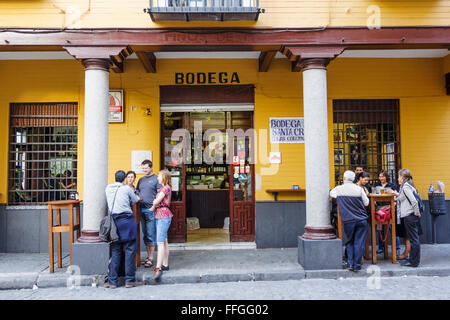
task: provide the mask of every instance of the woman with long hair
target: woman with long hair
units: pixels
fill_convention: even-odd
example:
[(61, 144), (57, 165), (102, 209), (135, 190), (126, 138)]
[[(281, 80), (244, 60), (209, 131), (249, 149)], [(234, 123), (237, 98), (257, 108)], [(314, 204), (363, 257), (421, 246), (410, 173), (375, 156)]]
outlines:
[(154, 279), (157, 280), (161, 277), (163, 271), (169, 270), (168, 257), (169, 259), (169, 250), (167, 236), (168, 231), (173, 215), (169, 209), (171, 200), (171, 173), (167, 170), (161, 170), (158, 175), (158, 181), (162, 186), (158, 191), (157, 195), (150, 210), (154, 212), (154, 216), (156, 223), (156, 241), (158, 249), (157, 252), (157, 264), (154, 270)]
[(398, 181), (400, 185), (400, 189), (398, 193), (396, 190), (389, 191), (397, 196), (397, 205), (398, 211), (403, 219), (406, 235), (410, 242), (410, 251), (409, 258), (401, 262), (401, 266), (416, 267), (420, 264), (420, 242), (419, 238), (420, 224), (420, 218), (421, 216), (418, 202), (414, 195), (415, 191), (417, 193), (410, 170), (406, 169), (400, 169), (398, 173)]
[(367, 195), (371, 194), (370, 193), (370, 188), (369, 184), (370, 178), (370, 174), (367, 172), (361, 172), (357, 174), (356, 174), (354, 182), (355, 183), (359, 186), (362, 187), (366, 194)]
[[(398, 259), (401, 260), (408, 256), (410, 249), (410, 243), (405, 234), (404, 227), (401, 223), (400, 217), (397, 209), (395, 207), (398, 218), (396, 218), (396, 224), (395, 228), (396, 234), (396, 248)], [(386, 190), (390, 189), (399, 192), (399, 187), (391, 181), (389, 173), (384, 170), (380, 170), (378, 177), (378, 181), (375, 188), (380, 187)], [(385, 236), (384, 232), (385, 231), (381, 230), (381, 236), (378, 232), (377, 235), (378, 247), (377, 254), (384, 254), (384, 245), (381, 239)], [(405, 238), (405, 251), (400, 255), (400, 237)], [(388, 203), (384, 203), (381, 205), (391, 205)]]

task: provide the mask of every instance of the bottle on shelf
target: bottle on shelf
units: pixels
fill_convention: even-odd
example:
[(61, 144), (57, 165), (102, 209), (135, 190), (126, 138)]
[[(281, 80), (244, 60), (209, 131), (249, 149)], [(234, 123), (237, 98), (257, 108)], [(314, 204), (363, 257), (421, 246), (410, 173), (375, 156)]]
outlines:
[(433, 193), (434, 192), (434, 188), (432, 182), (429, 188), (428, 193)]

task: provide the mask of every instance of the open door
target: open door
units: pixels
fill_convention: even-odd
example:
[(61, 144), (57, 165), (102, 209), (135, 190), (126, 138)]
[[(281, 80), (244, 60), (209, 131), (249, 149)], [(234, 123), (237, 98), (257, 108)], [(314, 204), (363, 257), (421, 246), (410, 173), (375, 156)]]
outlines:
[(184, 115), (179, 113), (163, 113), (161, 117), (161, 144), (162, 142), (161, 154), (162, 164), (161, 169), (167, 169), (171, 173), (172, 193), (171, 204), (170, 209), (173, 214), (172, 222), (168, 231), (168, 239), (170, 243), (182, 243), (186, 242), (186, 196), (185, 167), (183, 149), (184, 138), (173, 134), (174, 129), (182, 128), (184, 124)]
[(230, 147), (229, 153), (232, 157), (229, 168), (230, 186), (230, 240), (233, 242), (253, 242), (255, 239), (255, 211), (254, 184), (253, 137), (243, 136), (229, 136), (229, 143)]

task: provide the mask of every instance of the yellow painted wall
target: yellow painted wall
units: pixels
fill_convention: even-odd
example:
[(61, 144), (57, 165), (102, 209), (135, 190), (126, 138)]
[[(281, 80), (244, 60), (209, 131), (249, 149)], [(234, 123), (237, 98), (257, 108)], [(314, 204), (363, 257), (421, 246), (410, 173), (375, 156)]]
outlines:
[[(450, 97), (445, 95), (443, 80), (445, 60), (441, 59), (359, 59), (341, 58), (331, 62), (328, 68), (329, 132), (330, 186), (334, 183), (332, 136), (332, 98), (400, 98), (402, 165), (411, 169), (423, 196), (430, 182), (439, 179), (450, 186), (449, 154), (450, 134)], [(268, 73), (257, 73), (257, 59), (235, 60), (158, 60), (158, 74), (145, 73), (139, 61), (127, 59), (125, 65), (125, 72), (121, 74), (111, 73), (110, 88), (124, 88), (125, 102), (125, 122), (121, 124), (110, 124), (109, 161), (109, 182), (113, 181), (114, 170), (129, 169), (131, 165), (131, 150), (152, 150), (155, 169), (159, 167), (159, 85), (174, 84), (174, 72), (239, 72), (241, 84), (255, 84), (255, 130), (268, 129), (269, 117), (303, 116), (301, 73), (290, 73), (290, 63), (285, 59), (275, 59)], [(6, 203), (7, 181), (8, 111), (10, 102), (79, 102), (79, 190), (82, 196), (83, 172), (83, 127), (84, 73), (81, 64), (76, 61), (0, 61), (0, 91), (0, 174), (0, 203)], [(271, 188), (290, 188), (294, 183), (304, 188), (304, 144), (279, 144), (279, 150), (282, 155), (282, 163), (274, 175), (268, 174), (269, 165), (261, 163), (264, 157), (257, 155), (256, 173), (262, 175), (262, 187), (256, 193), (256, 200), (273, 200), (272, 196), (264, 190)], [(305, 196), (280, 195), (279, 200), (304, 199)], [(151, 108), (152, 116), (145, 115), (145, 108)], [(265, 141), (270, 146), (268, 132)], [(266, 157), (270, 150), (264, 150)]]
[(260, 7), (265, 9), (267, 13), (261, 14), (258, 22), (175, 22), (153, 23), (148, 15), (142, 11), (149, 6), (149, 0), (108, 0), (11, 0), (0, 2), (0, 27), (70, 28), (99, 28), (106, 27), (117, 28), (121, 27), (126, 28), (183, 27), (218, 27), (222, 26), (291, 27), (366, 26), (368, 20), (375, 12), (380, 13), (379, 17), (382, 26), (434, 26), (441, 25), (448, 26), (450, 22), (450, 0), (425, 0), (421, 1), (401, 0), (362, 0), (358, 1), (354, 0), (260, 0)]

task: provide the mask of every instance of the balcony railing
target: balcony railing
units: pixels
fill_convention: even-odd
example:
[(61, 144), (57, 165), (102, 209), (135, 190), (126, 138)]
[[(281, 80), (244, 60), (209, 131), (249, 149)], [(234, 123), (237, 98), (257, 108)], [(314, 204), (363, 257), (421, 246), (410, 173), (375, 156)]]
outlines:
[(260, 13), (265, 11), (259, 8), (259, 0), (150, 0), (150, 8), (143, 10), (148, 13), (153, 21), (162, 21), (166, 20), (179, 21), (234, 21), (257, 20)]

